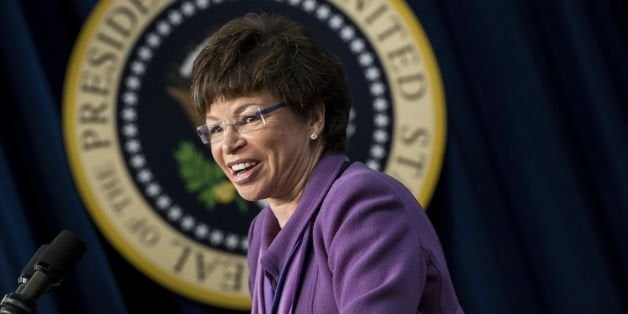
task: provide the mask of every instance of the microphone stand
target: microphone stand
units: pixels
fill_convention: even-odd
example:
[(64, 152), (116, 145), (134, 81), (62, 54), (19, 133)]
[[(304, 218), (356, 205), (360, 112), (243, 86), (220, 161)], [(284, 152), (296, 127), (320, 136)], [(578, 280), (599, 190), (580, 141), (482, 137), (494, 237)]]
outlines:
[(18, 293), (9, 293), (5, 295), (0, 303), (0, 314), (26, 314), (37, 313), (36, 303), (24, 297)]

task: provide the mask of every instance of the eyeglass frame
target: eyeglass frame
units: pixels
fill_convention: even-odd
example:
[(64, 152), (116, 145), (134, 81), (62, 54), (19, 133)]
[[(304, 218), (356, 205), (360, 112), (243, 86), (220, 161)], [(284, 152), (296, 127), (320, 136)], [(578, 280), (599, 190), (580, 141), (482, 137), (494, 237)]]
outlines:
[[(271, 113), (287, 105), (283, 102), (279, 102), (263, 109), (258, 106), (256, 114), (254, 115), (259, 116), (264, 126), (266, 124), (265, 118)], [(212, 128), (218, 126), (223, 128), (222, 134), (225, 132), (227, 126), (233, 126), (237, 128), (243, 125), (249, 124), (245, 121), (253, 115), (247, 115), (245, 116), (239, 117), (235, 120), (231, 120), (223, 121), (219, 123), (211, 126)], [(200, 138), (203, 144), (215, 144), (221, 140), (218, 140), (212, 143), (211, 137), (210, 128), (206, 122), (196, 128), (197, 134)]]

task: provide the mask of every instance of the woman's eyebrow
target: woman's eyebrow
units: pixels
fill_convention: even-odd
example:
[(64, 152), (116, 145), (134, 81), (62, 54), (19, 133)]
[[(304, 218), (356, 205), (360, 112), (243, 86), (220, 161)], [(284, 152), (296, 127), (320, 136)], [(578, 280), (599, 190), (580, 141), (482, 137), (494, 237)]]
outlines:
[(260, 105), (259, 104), (251, 103), (246, 103), (248, 104), (244, 104), (237, 108), (233, 113), (233, 117), (237, 117), (241, 115), (245, 110), (251, 107), (260, 107)]
[[(233, 112), (231, 116), (231, 118), (236, 118), (240, 116), (245, 110), (251, 107), (260, 107), (260, 105), (255, 103), (244, 103), (246, 104), (239, 105)], [(221, 120), (210, 114), (209, 114), (205, 116), (205, 120), (207, 121), (208, 120), (219, 121)]]

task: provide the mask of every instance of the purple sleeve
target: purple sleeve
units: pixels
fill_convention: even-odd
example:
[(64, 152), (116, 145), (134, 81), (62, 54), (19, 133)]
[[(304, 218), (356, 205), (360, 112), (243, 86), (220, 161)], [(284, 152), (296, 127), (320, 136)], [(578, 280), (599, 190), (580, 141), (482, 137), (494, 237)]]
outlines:
[(401, 192), (395, 182), (386, 177), (365, 175), (359, 176), (337, 182), (341, 188), (332, 188), (323, 207), (324, 222), (322, 226), (328, 248), (328, 265), (333, 275), (332, 283), (336, 302), (340, 313), (416, 313), (426, 280), (426, 264), (415, 228), (417, 216), (412, 211), (422, 211), (414, 199), (408, 200), (408, 193)]

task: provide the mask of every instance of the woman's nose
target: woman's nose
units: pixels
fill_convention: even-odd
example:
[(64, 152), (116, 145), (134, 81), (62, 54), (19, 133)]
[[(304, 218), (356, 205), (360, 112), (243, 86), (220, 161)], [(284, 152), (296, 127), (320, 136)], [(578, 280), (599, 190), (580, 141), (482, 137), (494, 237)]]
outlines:
[(225, 127), (224, 133), (224, 137), (222, 143), (222, 148), (225, 153), (230, 153), (236, 150), (242, 146), (244, 142), (239, 133), (236, 126), (230, 125)]

